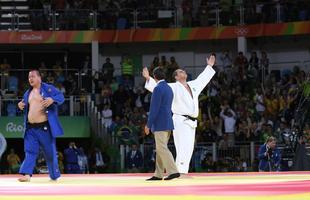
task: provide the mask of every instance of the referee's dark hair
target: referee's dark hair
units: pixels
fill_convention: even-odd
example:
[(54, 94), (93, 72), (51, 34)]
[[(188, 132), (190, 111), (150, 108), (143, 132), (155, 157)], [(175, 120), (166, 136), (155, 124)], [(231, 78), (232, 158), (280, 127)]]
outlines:
[(156, 67), (153, 71), (153, 77), (158, 80), (162, 80), (165, 79), (165, 75), (164, 70), (160, 67)]

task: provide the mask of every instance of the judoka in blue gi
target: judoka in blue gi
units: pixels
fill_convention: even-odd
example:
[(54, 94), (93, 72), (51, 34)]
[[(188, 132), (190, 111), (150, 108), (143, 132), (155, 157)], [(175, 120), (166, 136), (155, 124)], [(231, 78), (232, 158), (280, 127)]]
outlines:
[(47, 164), (51, 180), (57, 180), (60, 176), (56, 148), (56, 137), (63, 135), (63, 130), (58, 118), (58, 105), (61, 105), (64, 101), (64, 96), (60, 91), (53, 86), (42, 82), (40, 72), (37, 70), (30, 70), (28, 77), (30, 88), (25, 93), (22, 100), (18, 104), (19, 109), (24, 110), (24, 125), (25, 129), (24, 136), (24, 144), (25, 158), (21, 166), (19, 173), (23, 175), (23, 176), (17, 180), (24, 182), (29, 182), (34, 169), (39, 151), (39, 147), (41, 146), (43, 150)]

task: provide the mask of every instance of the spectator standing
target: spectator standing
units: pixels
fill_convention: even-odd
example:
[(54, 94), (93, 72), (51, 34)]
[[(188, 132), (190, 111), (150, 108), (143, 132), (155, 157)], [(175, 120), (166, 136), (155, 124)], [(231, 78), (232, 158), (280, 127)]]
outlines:
[(113, 113), (111, 109), (110, 110), (110, 106), (109, 104), (105, 104), (102, 113), (103, 119), (104, 117), (103, 123), (105, 127), (105, 128), (109, 129), (112, 124), (112, 119)]
[(244, 56), (243, 52), (239, 52), (237, 57), (234, 62), (235, 67), (237, 68), (239, 79), (241, 81), (245, 79), (246, 78), (245, 75), (246, 75), (245, 72), (247, 70), (248, 62), (247, 58)]
[(254, 97), (254, 100), (256, 104), (255, 108), (258, 115), (259, 119), (261, 118), (266, 108), (265, 107), (264, 100), (264, 96), (262, 92), (262, 89), (258, 88)]
[(160, 68), (161, 67), (165, 70), (169, 65), (170, 63), (166, 60), (166, 56), (162, 55), (164, 56), (161, 56), (161, 60), (159, 66), (160, 64)]
[(90, 160), (90, 171), (93, 173), (103, 173), (106, 168), (107, 168), (109, 160), (108, 156), (98, 148), (96, 147), (91, 155)]
[(6, 58), (4, 58), (2, 63), (0, 65), (0, 71), (3, 72), (8, 72), (10, 70), (11, 66), (8, 62)]
[(78, 149), (75, 144), (74, 142), (70, 142), (70, 143), (68, 148), (64, 150), (65, 160), (65, 169), (66, 173), (71, 174), (76, 174), (80, 173), (80, 168), (78, 164), (78, 157), (79, 153)]
[(13, 174), (18, 173), (20, 165), (20, 159), (18, 155), (16, 154), (14, 149), (12, 149), (14, 148), (10, 149), (10, 153), (7, 157), (7, 160), (9, 168), (9, 173)]
[(90, 58), (90, 56), (86, 56), (84, 61), (82, 65), (81, 76), (82, 74), (82, 86), (86, 91), (90, 92), (92, 88), (91, 89), (92, 83), (92, 73), (91, 68), (92, 70), (92, 64)]
[(259, 68), (259, 60), (257, 56), (257, 54), (254, 50), (251, 54), (251, 57), (249, 61), (249, 65), (251, 68), (255, 68), (257, 71)]
[(106, 62), (102, 65), (102, 71), (104, 79), (104, 81), (105, 79), (107, 83), (111, 83), (113, 76), (114, 70), (114, 66), (111, 62), (110, 58), (108, 58), (110, 57), (106, 58)]
[(227, 135), (227, 137), (228, 147), (232, 147), (234, 145), (235, 141), (235, 131), (236, 119), (236, 115), (234, 111), (228, 107), (222, 107), (222, 110), (220, 114), (221, 117), (224, 121), (224, 125), (225, 135)]
[(80, 146), (78, 157), (78, 162), (80, 169), (81, 173), (84, 174), (88, 174), (89, 172), (88, 158), (87, 157), (85, 153), (84, 154), (84, 149), (81, 147)]
[(232, 65), (232, 60), (229, 54), (229, 51), (227, 50), (225, 50), (220, 57), (221, 63), (221, 65), (224, 71), (227, 73), (228, 70), (231, 69)]
[(152, 73), (153, 75), (153, 71), (155, 68), (160, 66), (159, 58), (156, 56), (155, 58), (154, 56), (153, 62), (152, 62), (149, 70), (151, 75)]
[(131, 59), (127, 57), (125, 57), (121, 64), (122, 71), (122, 75), (124, 87), (125, 85), (127, 89), (132, 89), (134, 84), (134, 68), (133, 63)]
[(105, 105), (107, 104), (111, 105), (112, 103), (112, 92), (109, 85), (104, 85), (102, 88), (101, 92), (101, 96), (100, 101), (101, 105)]
[(173, 72), (174, 73), (178, 68), (179, 70), (179, 66), (175, 59), (176, 58), (172, 56), (171, 58), (170, 56), (170, 62), (168, 66), (167, 67), (166, 74), (166, 78), (167, 82), (174, 82)]
[(142, 154), (138, 148), (139, 147), (135, 144), (133, 144), (130, 151), (127, 153), (126, 158), (126, 164), (128, 171), (128, 172), (133, 173), (137, 173), (141, 172), (141, 171), (143, 164), (143, 158)]
[(212, 117), (210, 107), (208, 107), (208, 116), (210, 120), (210, 129), (214, 130), (217, 134), (217, 138), (219, 142), (222, 138), (223, 140), (222, 125), (223, 124), (221, 119), (217, 116), (213, 117), (215, 118)]
[(6, 58), (4, 58), (2, 63), (0, 65), (1, 81), (0, 86), (1, 84), (1, 89), (4, 90), (6, 85), (7, 85), (7, 84), (9, 73), (10, 68), (11, 70), (11, 66), (8, 62)]
[(65, 169), (63, 161), (64, 161), (64, 157), (62, 153), (63, 152), (57, 151), (57, 157), (58, 161), (59, 169), (62, 174), (65, 172)]

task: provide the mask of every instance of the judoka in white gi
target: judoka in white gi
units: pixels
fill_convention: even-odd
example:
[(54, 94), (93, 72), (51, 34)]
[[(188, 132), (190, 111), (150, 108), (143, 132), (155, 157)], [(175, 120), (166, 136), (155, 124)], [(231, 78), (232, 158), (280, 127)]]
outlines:
[[(173, 133), (174, 141), (176, 149), (176, 163), (179, 173), (186, 174), (189, 170), (190, 161), (193, 153), (195, 140), (195, 130), (197, 126), (197, 119), (199, 112), (199, 105), (198, 98), (200, 94), (205, 87), (209, 82), (214, 75), (215, 71), (212, 67), (215, 62), (215, 56), (211, 55), (207, 60), (207, 65), (202, 73), (194, 80), (187, 82), (187, 75), (184, 70), (178, 69), (174, 72), (173, 76), (174, 76), (177, 82), (168, 84), (172, 88), (174, 96), (172, 104), (172, 108), (174, 127)], [(143, 77), (146, 79), (145, 88), (151, 92), (152, 92), (156, 84), (155, 80), (150, 76), (147, 68), (143, 68)]]

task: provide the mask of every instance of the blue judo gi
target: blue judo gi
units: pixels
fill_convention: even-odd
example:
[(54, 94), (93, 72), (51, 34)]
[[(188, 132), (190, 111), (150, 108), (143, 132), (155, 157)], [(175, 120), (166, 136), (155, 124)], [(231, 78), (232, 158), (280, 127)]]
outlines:
[(50, 177), (53, 181), (60, 177), (60, 173), (58, 165), (57, 153), (56, 148), (56, 137), (64, 134), (63, 130), (58, 118), (58, 105), (61, 105), (64, 101), (64, 97), (62, 93), (57, 89), (53, 86), (45, 83), (41, 83), (40, 93), (43, 99), (50, 97), (54, 100), (54, 103), (47, 108), (46, 111), (48, 122), (45, 126), (36, 128), (29, 127), (28, 123), (28, 119), (29, 103), (28, 101), (30, 92), (31, 92), (32, 88), (26, 91), (23, 98), (25, 104), (24, 113), (24, 125), (25, 129), (24, 136), (24, 144), (25, 158), (21, 166), (19, 173), (22, 174), (32, 175), (36, 162), (37, 157), (39, 153), (39, 147), (41, 146), (43, 150), (47, 164), (49, 172)]

